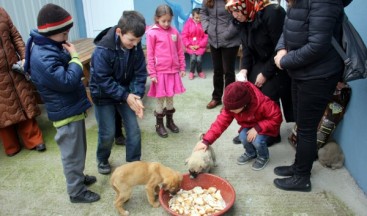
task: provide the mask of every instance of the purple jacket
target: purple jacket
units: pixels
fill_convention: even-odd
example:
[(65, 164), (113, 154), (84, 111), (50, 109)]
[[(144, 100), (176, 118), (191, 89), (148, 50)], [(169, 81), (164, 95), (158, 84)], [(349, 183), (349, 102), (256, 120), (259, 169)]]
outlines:
[[(208, 42), (208, 35), (204, 33), (201, 23), (195, 23), (195, 21), (191, 18), (189, 18), (185, 24), (182, 31), (182, 39), (183, 43), (186, 48), (186, 52), (189, 54), (203, 55), (205, 53), (207, 44)], [(197, 45), (201, 47), (196, 50), (189, 49), (191, 48), (189, 47), (193, 45)]]
[(156, 24), (149, 28), (146, 32), (147, 59), (147, 66), (149, 75), (151, 78), (156, 76), (157, 73), (176, 73), (181, 71), (185, 71), (185, 59), (181, 37), (179, 33), (176, 29), (172, 27), (165, 29)]

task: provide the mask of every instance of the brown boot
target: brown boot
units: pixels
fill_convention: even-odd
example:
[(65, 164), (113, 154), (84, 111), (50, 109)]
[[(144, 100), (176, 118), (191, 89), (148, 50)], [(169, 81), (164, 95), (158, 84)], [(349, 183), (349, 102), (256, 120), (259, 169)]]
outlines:
[(157, 134), (161, 137), (164, 138), (168, 137), (168, 134), (165, 128), (163, 123), (163, 119), (165, 115), (164, 113), (160, 114), (159, 114), (155, 112), (154, 111), (154, 115), (156, 116), (156, 126), (155, 124)]
[(166, 110), (166, 107), (164, 110), (164, 114), (165, 113), (167, 118), (166, 119), (166, 124), (167, 128), (171, 130), (174, 133), (179, 133), (179, 129), (174, 123), (173, 118), (173, 114), (175, 111), (175, 109), (170, 110)]

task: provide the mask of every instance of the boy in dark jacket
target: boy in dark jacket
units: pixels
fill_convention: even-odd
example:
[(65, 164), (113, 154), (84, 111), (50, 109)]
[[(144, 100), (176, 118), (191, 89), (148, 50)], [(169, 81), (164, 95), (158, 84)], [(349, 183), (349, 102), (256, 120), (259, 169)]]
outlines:
[(97, 152), (98, 172), (102, 174), (108, 174), (112, 171), (108, 160), (110, 155), (115, 133), (115, 111), (119, 112), (123, 120), (126, 133), (126, 161), (130, 162), (140, 160), (141, 154), (141, 136), (139, 127), (136, 116), (143, 118), (143, 104), (141, 100), (145, 92), (145, 86), (147, 75), (145, 60), (140, 40), (145, 31), (145, 19), (141, 14), (135, 11), (124, 11), (117, 25), (103, 31), (96, 37), (95, 41), (96, 47), (92, 56), (91, 65), (91, 72), (90, 89), (92, 98), (95, 105), (95, 113), (98, 126), (98, 145)]
[(202, 149), (206, 150), (208, 145), (213, 144), (229, 126), (235, 118), (240, 126), (239, 137), (246, 151), (237, 160), (237, 164), (242, 165), (256, 158), (255, 162), (252, 165), (252, 169), (257, 171), (263, 169), (267, 164), (269, 160), (269, 153), (266, 140), (270, 137), (275, 137), (279, 135), (280, 125), (282, 121), (282, 115), (279, 107), (276, 103), (266, 96), (255, 86), (249, 82), (237, 82), (239, 81), (229, 84), (225, 89), (223, 100), (224, 108), (210, 128), (205, 134), (202, 141), (198, 142), (194, 150), (194, 151)]
[(86, 110), (92, 106), (87, 97), (85, 89), (81, 79), (83, 75), (82, 65), (73, 44), (67, 42), (69, 30), (73, 25), (73, 20), (70, 14), (58, 5), (48, 4), (41, 8), (38, 15), (37, 22), (38, 30), (31, 30), (30, 37), (27, 44), (25, 71), (31, 71), (31, 77), (33, 82), (37, 88), (46, 107), (48, 117), (52, 122), (57, 131), (55, 138), (61, 153), (64, 174), (66, 179), (67, 187), (67, 191), (70, 197), (70, 201), (74, 203), (88, 203), (98, 201), (101, 196), (91, 191), (86, 187), (96, 182), (96, 178), (93, 176), (84, 175), (87, 146), (85, 124)]

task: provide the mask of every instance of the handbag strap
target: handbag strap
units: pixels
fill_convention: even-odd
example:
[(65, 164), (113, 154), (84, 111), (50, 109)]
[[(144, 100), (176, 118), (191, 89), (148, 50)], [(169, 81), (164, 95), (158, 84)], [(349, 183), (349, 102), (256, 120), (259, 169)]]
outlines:
[[(334, 36), (333, 37), (331, 42), (333, 46), (338, 53), (341, 57), (343, 60), (345, 65), (349, 66), (351, 64), (351, 60), (347, 55), (345, 51), (342, 46), (338, 43)], [(342, 28), (344, 28), (344, 22), (348, 22), (348, 19), (345, 13), (343, 13), (343, 19)], [(343, 30), (342, 30), (343, 32), (345, 31)]]
[(345, 52), (341, 46), (336, 40), (334, 36), (333, 37), (331, 42), (333, 46), (338, 53), (341, 57), (343, 60), (345, 65), (347, 65), (347, 66), (351, 64), (351, 59), (347, 56)]

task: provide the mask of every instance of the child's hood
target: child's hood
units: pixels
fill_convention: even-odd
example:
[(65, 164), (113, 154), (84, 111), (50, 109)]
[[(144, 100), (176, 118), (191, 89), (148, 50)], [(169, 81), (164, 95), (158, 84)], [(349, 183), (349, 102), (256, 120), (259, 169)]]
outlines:
[(109, 27), (105, 29), (98, 34), (94, 40), (94, 44), (97, 46), (100, 46), (105, 47), (111, 49), (115, 49), (116, 47), (115, 38), (116, 26), (112, 27)]

